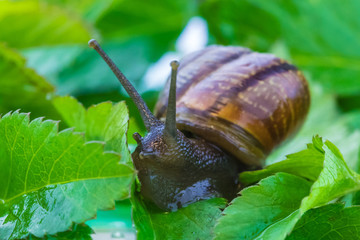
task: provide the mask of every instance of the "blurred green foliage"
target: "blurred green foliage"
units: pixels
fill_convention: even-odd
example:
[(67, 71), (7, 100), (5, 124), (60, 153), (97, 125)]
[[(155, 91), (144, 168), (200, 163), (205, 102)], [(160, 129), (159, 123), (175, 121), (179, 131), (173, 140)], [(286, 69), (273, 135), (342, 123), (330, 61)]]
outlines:
[(360, 20), (360, 0), (333, 1), (329, 0), (276, 0), (272, 1), (250, 0), (208, 0), (194, 1), (172, 0), (155, 1), (139, 0), (107, 0), (81, 1), (59, 0), (50, 1), (40, 0), (21, 0), (17, 1), (3, 0), (0, 5), (0, 115), (17, 109), (32, 112), (31, 118), (43, 116), (57, 120), (61, 118), (50, 101), (52, 95), (73, 95), (86, 106), (109, 100), (115, 102), (126, 100), (130, 113), (130, 128), (128, 132), (129, 144), (135, 143), (131, 137), (133, 132), (138, 131), (143, 134), (144, 129), (134, 105), (128, 98), (114, 76), (99, 56), (86, 45), (89, 38), (96, 38), (144, 97), (152, 108), (155, 103), (160, 89), (146, 89), (143, 77), (150, 65), (156, 63), (165, 53), (176, 50), (175, 43), (186, 25), (193, 16), (200, 16), (207, 22), (209, 34), (208, 44), (241, 45), (257, 51), (272, 52), (292, 62), (304, 71), (310, 82), (313, 97), (310, 114), (305, 126), (294, 140), (285, 144), (270, 156), (269, 163), (284, 159), (285, 155), (303, 148), (303, 143), (308, 142), (314, 134), (319, 134), (333, 141), (340, 149), (351, 167), (358, 170), (360, 115)]
[[(58, 0), (49, 2), (40, 0), (14, 1), (0, 1), (0, 42), (15, 50), (20, 51), (27, 60), (27, 66), (33, 69), (56, 87), (56, 93), (62, 95), (70, 94), (86, 101), (88, 105), (98, 102), (99, 96), (109, 96), (109, 100), (124, 99), (124, 92), (113, 75), (96, 53), (87, 47), (86, 42), (91, 38), (98, 38), (105, 49), (114, 59), (126, 75), (141, 92), (146, 92), (143, 81), (143, 76), (150, 64), (154, 63), (166, 52), (175, 50), (175, 42), (191, 17), (200, 15), (207, 21), (209, 32), (209, 43), (241, 45), (260, 51), (274, 52), (292, 61), (308, 74), (313, 82), (319, 82), (325, 91), (335, 95), (340, 110), (348, 112), (359, 108), (360, 102), (360, 52), (359, 33), (360, 19), (356, 16), (360, 8), (360, 3), (355, 0), (348, 0), (344, 2), (319, 0), (315, 1), (294, 0), (290, 1), (229, 0), (183, 1), (148, 1), (142, 0), (134, 1), (118, 0), (76, 1)], [(0, 106), (2, 113), (18, 108), (34, 112), (32, 108), (28, 110), (22, 103), (15, 106)], [(49, 116), (50, 109), (40, 108), (36, 116)], [(137, 125), (141, 125), (138, 115), (131, 109), (131, 116), (136, 118)], [(151, 101), (157, 98), (157, 92), (151, 92)], [(8, 74), (3, 74), (2, 81), (8, 81)], [(14, 88), (6, 92), (16, 92), (18, 88)], [(2, 67), (3, 71), (7, 71), (8, 67)]]

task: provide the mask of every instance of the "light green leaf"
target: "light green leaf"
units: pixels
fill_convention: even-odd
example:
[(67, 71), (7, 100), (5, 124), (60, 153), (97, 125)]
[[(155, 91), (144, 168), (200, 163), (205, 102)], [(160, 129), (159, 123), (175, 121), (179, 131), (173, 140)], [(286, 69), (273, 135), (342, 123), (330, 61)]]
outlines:
[(324, 156), (324, 151), (322, 148), (323, 144), (322, 139), (318, 137), (313, 137), (313, 143), (307, 145), (307, 149), (287, 156), (287, 159), (270, 165), (261, 170), (255, 171), (248, 171), (240, 173), (240, 183), (247, 185), (257, 182), (262, 179), (278, 172), (284, 172), (308, 179), (314, 182), (318, 177), (323, 168)]
[(318, 178), (314, 183), (312, 187), (310, 195), (304, 199), (301, 206), (301, 210), (304, 212), (309, 209), (325, 204), (334, 199), (342, 196), (346, 194), (360, 189), (360, 176), (350, 169), (346, 164), (341, 154), (334, 144), (328, 141), (326, 141), (323, 147), (324, 151), (325, 149), (324, 167)]
[(127, 129), (129, 117), (128, 116), (128, 111), (125, 102), (120, 102), (114, 105), (110, 102), (105, 102), (92, 106), (87, 109), (73, 97), (66, 96), (68, 97), (57, 97), (52, 100), (55, 107), (59, 112), (69, 127), (75, 127), (75, 131), (84, 132), (85, 136), (88, 141), (92, 140), (105, 141), (105, 150), (109, 150), (121, 153), (122, 157), (122, 162), (127, 162), (131, 161), (129, 151), (126, 144), (127, 138)]
[[(233, 200), (223, 213), (225, 215), (218, 219), (218, 222), (213, 232), (217, 235), (215, 239), (255, 239), (270, 226), (287, 217), (297, 211), (303, 198), (309, 194), (311, 183), (299, 177), (284, 173), (278, 173), (275, 175), (267, 178), (260, 181), (258, 186), (253, 186), (245, 189), (240, 192), (241, 196)], [(282, 230), (285, 231), (289, 229), (288, 224), (294, 223), (290, 220), (289, 223), (285, 222), (279, 226), (278, 232)]]
[(72, 222), (79, 223), (95, 216), (97, 209), (106, 209), (114, 206), (114, 200), (124, 198), (128, 196), (134, 173), (131, 167), (119, 163), (120, 158), (116, 153), (103, 153), (103, 145), (97, 142), (85, 143), (83, 135), (74, 133), (69, 129), (58, 133), (56, 122), (47, 120), (36, 119), (30, 122), (27, 114), (16, 112), (3, 116), (0, 121), (0, 170), (0, 174), (3, 179), (3, 183), (0, 187), (0, 239), (13, 239), (24, 238), (30, 233), (38, 237), (66, 230), (70, 227)]
[(144, 201), (140, 195), (137, 193), (132, 197), (133, 209), (133, 217), (135, 225), (138, 231), (138, 239), (199, 239), (212, 239), (212, 229), (215, 223), (216, 219), (220, 217), (221, 211), (226, 205), (226, 200), (218, 198), (197, 202), (190, 205), (175, 212), (164, 212), (156, 207), (154, 204)]
[(346, 208), (341, 204), (331, 204), (319, 208), (308, 210), (298, 222), (290, 235), (286, 240), (301, 240), (305, 239), (309, 240), (328, 239), (340, 239), (344, 240), (351, 239), (360, 239), (360, 206), (355, 206)]
[(12, 47), (22, 48), (46, 45), (62, 44), (77, 43), (81, 43), (85, 44), (91, 37), (90, 32), (94, 32), (91, 28), (80, 19), (75, 17), (59, 7), (47, 3), (49, 2), (32, 0), (26, 1), (13, 1), (5, 0), (0, 2), (0, 23), (1, 27), (0, 36), (0, 40), (8, 43)]

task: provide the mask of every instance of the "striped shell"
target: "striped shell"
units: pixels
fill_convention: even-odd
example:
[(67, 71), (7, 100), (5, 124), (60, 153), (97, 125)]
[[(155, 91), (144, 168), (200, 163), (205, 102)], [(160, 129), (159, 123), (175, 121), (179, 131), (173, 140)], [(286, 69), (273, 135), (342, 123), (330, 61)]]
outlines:
[[(302, 73), (289, 63), (270, 54), (253, 52), (246, 48), (236, 47), (211, 46), (187, 56), (180, 63), (177, 84), (177, 126), (180, 130), (190, 132), (211, 142), (234, 156), (245, 164), (261, 166), (265, 158), (271, 151), (275, 147), (296, 131), (303, 122), (309, 108), (310, 100), (308, 85)], [(169, 84), (169, 80), (161, 95), (155, 109), (155, 115), (160, 119), (164, 119), (166, 112)]]

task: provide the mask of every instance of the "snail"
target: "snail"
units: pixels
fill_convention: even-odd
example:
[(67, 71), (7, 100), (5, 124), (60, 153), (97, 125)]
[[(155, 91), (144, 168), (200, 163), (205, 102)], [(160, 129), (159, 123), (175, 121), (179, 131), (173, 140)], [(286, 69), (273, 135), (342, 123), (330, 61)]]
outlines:
[(237, 177), (241, 171), (261, 168), (267, 155), (278, 145), (296, 132), (303, 122), (309, 109), (310, 97), (308, 85), (302, 73), (293, 65), (271, 54), (253, 52), (246, 48), (230, 46), (211, 46), (184, 57), (179, 64), (176, 60), (171, 63), (171, 76), (159, 98), (153, 115), (135, 89), (95, 40), (89, 40), (89, 46), (95, 49), (107, 63), (137, 106), (148, 133), (143, 137), (136, 133), (132, 134), (138, 145), (132, 155), (133, 162), (138, 172), (142, 195), (164, 210), (175, 210), (199, 200), (220, 197), (230, 200), (234, 198), (242, 186)]

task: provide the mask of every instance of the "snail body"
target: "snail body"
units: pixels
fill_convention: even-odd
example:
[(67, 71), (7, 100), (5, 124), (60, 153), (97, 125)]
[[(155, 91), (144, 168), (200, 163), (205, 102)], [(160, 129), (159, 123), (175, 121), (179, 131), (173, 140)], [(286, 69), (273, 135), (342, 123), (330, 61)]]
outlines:
[(108, 63), (136, 104), (144, 121), (148, 134), (142, 137), (135, 132), (134, 137), (138, 144), (132, 155), (134, 165), (137, 170), (143, 196), (153, 201), (156, 205), (165, 210), (173, 210), (199, 200), (215, 197), (224, 197), (230, 200), (235, 197), (241, 185), (238, 181), (238, 174), (242, 171), (261, 167), (266, 157), (272, 149), (296, 132), (305, 119), (310, 103), (309, 89), (304, 76), (292, 65), (270, 54), (257, 53), (245, 48), (235, 47), (211, 46), (185, 57), (179, 64), (172, 62), (172, 75), (160, 96), (153, 115), (136, 91), (111, 61), (95, 42), (93, 46)]

